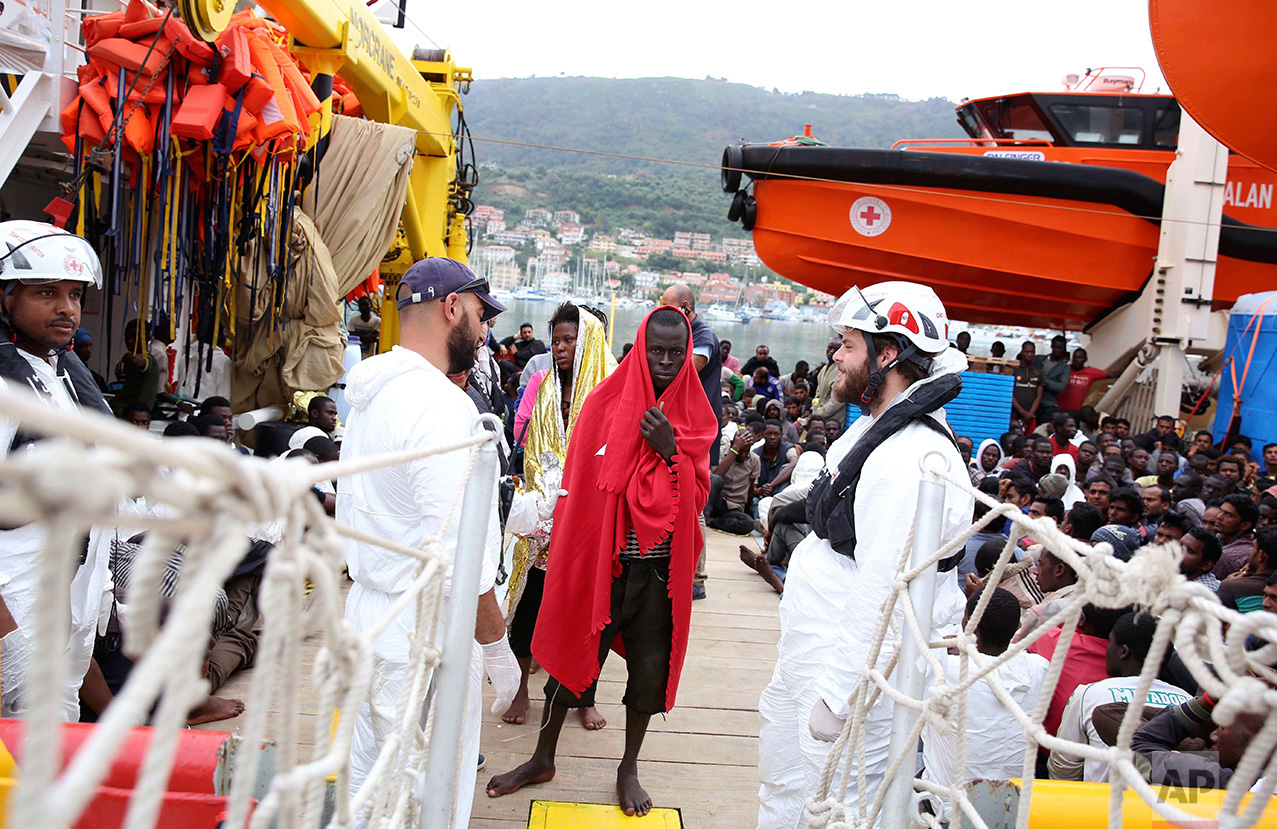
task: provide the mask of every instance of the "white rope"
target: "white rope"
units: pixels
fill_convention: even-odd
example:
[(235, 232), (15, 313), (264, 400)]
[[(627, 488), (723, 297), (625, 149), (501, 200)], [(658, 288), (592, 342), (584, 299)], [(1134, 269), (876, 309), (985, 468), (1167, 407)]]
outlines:
[[(890, 760), (885, 782), (899, 771), (911, 772), (917, 740), (926, 725), (956, 734), (955, 779), (949, 787), (918, 779), (913, 786), (934, 804), (942, 798), (973, 827), (989, 829), (968, 798), (967, 691), (978, 682), (985, 682), (1025, 733), (1026, 743), (1016, 827), (1027, 829), (1038, 747), (1108, 764), (1110, 771), (1109, 825), (1122, 826), (1123, 792), (1128, 787), (1167, 821), (1201, 820), (1160, 799), (1134, 765), (1130, 742), (1141, 720), (1142, 705), (1129, 705), (1119, 728), (1116, 746), (1100, 748), (1048, 735), (1042, 724), (1085, 605), (1111, 609), (1136, 605), (1160, 617), (1157, 633), (1139, 676), (1134, 699), (1145, 699), (1172, 644), (1197, 683), (1219, 702), (1211, 716), (1223, 725), (1242, 712), (1262, 714), (1267, 722), (1249, 746), (1230, 781), (1218, 818), (1222, 829), (1247, 829), (1260, 818), (1277, 782), (1277, 775), (1268, 776), (1242, 811), (1241, 800), (1264, 774), (1263, 764), (1277, 746), (1277, 673), (1267, 666), (1277, 660), (1277, 644), (1249, 652), (1244, 648), (1250, 636), (1277, 643), (1277, 616), (1260, 611), (1244, 615), (1221, 606), (1214, 592), (1179, 575), (1179, 544), (1141, 547), (1127, 563), (1115, 558), (1109, 544), (1089, 545), (1065, 535), (1050, 519), (1033, 519), (972, 487), (967, 475), (934, 472), (947, 486), (988, 506), (990, 512), (943, 544), (921, 564), (908, 568), (914, 530), (901, 551), (897, 570), (859, 680), (849, 698), (850, 713), (807, 802), (808, 825), (814, 829), (869, 829), (877, 824), (887, 786), (883, 782), (868, 805), (865, 721), (881, 695), (920, 714), (908, 739), (909, 750)], [(993, 593), (984, 590), (963, 631), (956, 638), (933, 642), (920, 627), (907, 590), (911, 580), (959, 550), (1000, 515), (1013, 527), (987, 583), (997, 586), (1010, 569), (1016, 539), (1027, 534), (1077, 573), (1076, 587), (1036, 629), (995, 658), (977, 652), (974, 633)], [(1056, 627), (1062, 627), (1039, 698), (1031, 713), (1017, 705), (996, 671)], [(904, 636), (910, 636), (926, 657), (931, 676), (921, 698), (899, 692), (890, 679)], [(947, 685), (946, 673), (931, 649), (958, 648), (959, 683)], [(908, 820), (925, 827), (940, 826), (935, 816), (910, 813)], [(844, 805), (851, 784), (858, 796), (854, 815)], [(891, 623), (892, 607), (903, 610), (903, 630)], [(886, 670), (876, 667), (884, 655), (891, 660)]]
[[(419, 703), (440, 660), (444, 576), (451, 562), (441, 540), (456, 513), (464, 486), (459, 486), (437, 535), (413, 549), (334, 522), (309, 492), (314, 483), (458, 451), (468, 451), (463, 481), (471, 474), (478, 446), (492, 439), (486, 430), (472, 438), (346, 462), (315, 465), (302, 462), (267, 463), (211, 441), (162, 441), (96, 413), (65, 414), (19, 391), (0, 393), (0, 417), (46, 438), (25, 451), (0, 458), (0, 520), (11, 526), (37, 522), (46, 528), (36, 599), (33, 661), (25, 696), (31, 701), (21, 777), (9, 825), (26, 829), (55, 829), (74, 824), (94, 795), (132, 728), (157, 705), (152, 735), (125, 819), (129, 829), (155, 827), (187, 713), (208, 691), (200, 670), (218, 591), (242, 560), (254, 527), (282, 526), (282, 534), (268, 561), (257, 599), (264, 623), (233, 775), (226, 827), (319, 827), (327, 782), (335, 776), (338, 798), (330, 826), (350, 827), (361, 810), (372, 816), (371, 827), (416, 824), (418, 784), (424, 771), (431, 730), (422, 727)], [(86, 536), (111, 528), (148, 534), (135, 563), (130, 591), (126, 651), (138, 659), (128, 681), (68, 767), (58, 775), (61, 684), (69, 615), (69, 586)], [(356, 716), (378, 678), (371, 645), (401, 611), (415, 610), (406, 686), (395, 713), (392, 731), (363, 786), (347, 795), (350, 750)], [(376, 545), (414, 561), (412, 582), (371, 629), (357, 632), (345, 620), (340, 580), (344, 537)], [(185, 545), (183, 572), (165, 624), (161, 625), (160, 578), (177, 544)], [(274, 741), (277, 767), (265, 796), (254, 806), (261, 755), (255, 748)], [(161, 516), (120, 514), (118, 504), (141, 497), (165, 507)], [(313, 716), (313, 756), (305, 763), (296, 755), (305, 716)], [(308, 672), (302, 642), (319, 632), (324, 638)], [(314, 711), (302, 711), (303, 692), (310, 689), (318, 700)], [(303, 585), (313, 586), (308, 602), (303, 602)], [(464, 715), (459, 712), (433, 712), (430, 717)]]

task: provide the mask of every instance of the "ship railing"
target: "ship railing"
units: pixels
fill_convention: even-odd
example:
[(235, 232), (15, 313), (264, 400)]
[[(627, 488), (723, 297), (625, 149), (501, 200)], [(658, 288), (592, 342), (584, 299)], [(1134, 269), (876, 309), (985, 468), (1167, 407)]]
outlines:
[(989, 146), (1055, 146), (1052, 141), (1043, 139), (992, 138), (933, 138), (929, 139), (901, 139), (891, 145), (890, 150), (904, 149), (920, 146), (982, 147)]

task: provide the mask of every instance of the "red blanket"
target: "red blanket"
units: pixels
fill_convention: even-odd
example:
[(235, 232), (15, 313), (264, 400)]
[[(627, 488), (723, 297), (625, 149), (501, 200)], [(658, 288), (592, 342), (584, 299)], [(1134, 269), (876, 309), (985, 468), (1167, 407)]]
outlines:
[[(707, 503), (709, 486), (709, 450), (720, 429), (694, 367), (689, 324), (687, 361), (658, 401), (674, 429), (678, 450), (670, 466), (640, 436), (639, 423), (647, 409), (658, 405), (646, 359), (647, 316), (639, 327), (632, 351), (614, 373), (593, 389), (583, 406), (567, 451), (563, 487), (568, 493), (556, 506), (543, 599), (532, 644), (533, 655), (546, 670), (572, 692), (580, 695), (599, 675), (598, 655), (601, 631), (610, 620), (611, 583), (621, 572), (619, 554), (629, 529), (634, 529), (641, 550), (647, 550), (669, 532), (672, 539), (668, 587), (673, 613), (672, 651), (665, 709), (672, 709), (686, 649), (691, 611), (692, 582), (703, 539), (698, 518)], [(612, 648), (623, 655), (618, 636)]]

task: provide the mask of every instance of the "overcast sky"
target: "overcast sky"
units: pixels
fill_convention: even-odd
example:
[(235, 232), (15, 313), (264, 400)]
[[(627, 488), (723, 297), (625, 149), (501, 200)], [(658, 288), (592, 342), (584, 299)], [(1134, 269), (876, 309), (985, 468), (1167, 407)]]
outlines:
[(950, 0), (809, 0), (805, 2), (730, 2), (702, 0), (649, 0), (643, 3), (617, 2), (495, 0), (450, 7), (424, 0), (407, 0), (408, 16), (415, 21), (396, 37), (404, 45), (433, 43), (450, 49), (458, 63), (473, 66), (476, 78), (577, 75), (625, 78), (663, 76), (694, 78), (712, 77), (789, 92), (814, 91), (837, 94), (894, 93), (909, 99), (978, 97), (1021, 90), (1058, 90), (1063, 75), (1103, 65), (1141, 66), (1149, 75), (1146, 93), (1164, 86), (1151, 45), (1146, 0), (1114, 0), (1065, 4), (1038, 2), (975, 6)]

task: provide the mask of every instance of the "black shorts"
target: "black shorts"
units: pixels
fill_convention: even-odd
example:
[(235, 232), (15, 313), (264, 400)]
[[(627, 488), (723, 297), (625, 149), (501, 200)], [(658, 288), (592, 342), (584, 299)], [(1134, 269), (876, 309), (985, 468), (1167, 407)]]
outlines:
[[(610, 620), (601, 633), (598, 658), (601, 670), (616, 635), (620, 635), (625, 648), (628, 678), (623, 704), (641, 714), (657, 714), (666, 712), (666, 696), (672, 648), (672, 602), (668, 593), (669, 557), (660, 557), (640, 560), (621, 559), (622, 571), (611, 583)], [(594, 707), (597, 680), (578, 697), (551, 676), (545, 686), (546, 700), (572, 708)]]
[(537, 618), (542, 601), (545, 581), (545, 570), (529, 565), (525, 577), (524, 589), (510, 624), (509, 637), (510, 646), (516, 658), (522, 659), (531, 658), (531, 646)]

